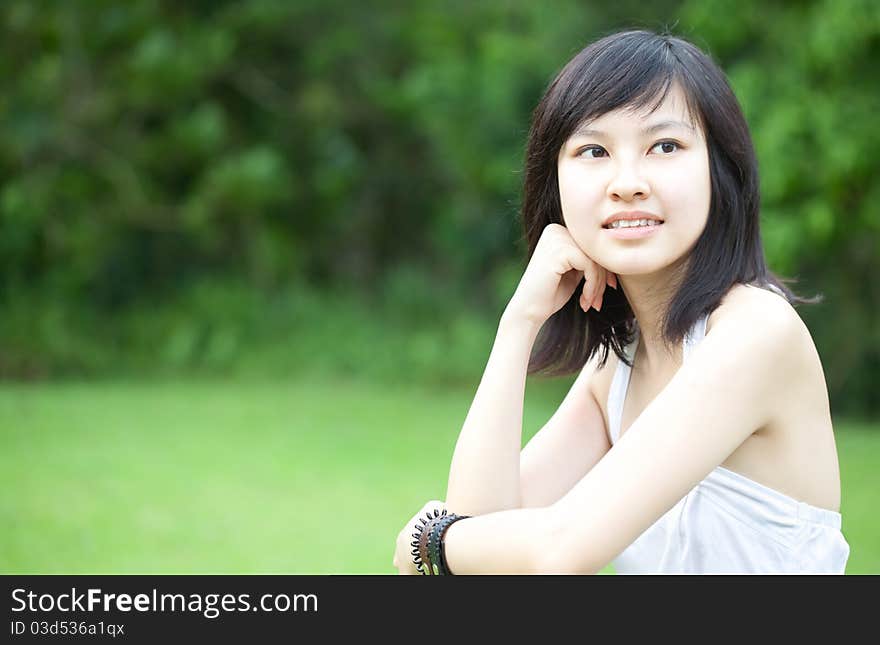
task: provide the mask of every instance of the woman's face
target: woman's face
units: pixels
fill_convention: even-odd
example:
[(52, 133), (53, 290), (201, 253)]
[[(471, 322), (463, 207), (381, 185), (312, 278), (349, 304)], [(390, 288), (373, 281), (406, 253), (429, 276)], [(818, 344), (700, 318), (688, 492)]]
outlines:
[[(563, 144), (558, 157), (559, 189), (564, 222), (579, 247), (595, 262), (619, 275), (649, 274), (667, 267), (686, 257), (704, 229), (708, 216), (711, 192), (707, 143), (699, 127), (688, 118), (683, 93), (674, 85), (659, 108), (652, 115), (616, 110), (583, 125)], [(606, 223), (614, 214), (639, 211), (663, 220), (661, 225), (612, 229)]]

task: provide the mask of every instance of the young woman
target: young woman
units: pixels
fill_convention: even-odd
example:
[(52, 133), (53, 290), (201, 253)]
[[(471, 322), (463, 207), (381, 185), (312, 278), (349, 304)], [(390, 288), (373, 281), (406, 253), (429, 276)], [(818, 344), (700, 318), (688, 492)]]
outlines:
[[(528, 143), (522, 213), (529, 249), (529, 263), (501, 318), (490, 358), (454, 450), (446, 502), (429, 501), (400, 532), (393, 563), (403, 573), (596, 573), (612, 562), (617, 573), (844, 573), (850, 548), (841, 531), (839, 468), (823, 370), (811, 336), (792, 304), (816, 302), (798, 297), (767, 269), (760, 237), (757, 163), (746, 121), (722, 71), (696, 46), (676, 37), (631, 30), (602, 38), (576, 55), (552, 82), (535, 112)], [(520, 453), (523, 397), (527, 372), (574, 373), (579, 375), (555, 414)], [(435, 541), (431, 558), (421, 533)]]

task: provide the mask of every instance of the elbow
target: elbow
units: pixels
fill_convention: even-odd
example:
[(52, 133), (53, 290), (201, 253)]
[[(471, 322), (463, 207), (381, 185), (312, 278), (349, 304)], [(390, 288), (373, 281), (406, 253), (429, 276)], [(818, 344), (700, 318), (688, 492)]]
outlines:
[(552, 507), (548, 507), (546, 521), (542, 522), (543, 526), (540, 538), (535, 542), (538, 546), (537, 552), (533, 558), (535, 574), (553, 575), (593, 575), (598, 573), (604, 565), (597, 560), (596, 555), (590, 548), (589, 541), (580, 538), (569, 524), (555, 519), (552, 511)]

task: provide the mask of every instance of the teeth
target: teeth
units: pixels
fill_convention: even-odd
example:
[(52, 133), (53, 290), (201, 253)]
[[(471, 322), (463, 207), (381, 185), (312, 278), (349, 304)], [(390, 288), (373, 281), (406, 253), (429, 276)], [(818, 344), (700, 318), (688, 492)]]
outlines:
[(610, 225), (610, 228), (623, 228), (651, 226), (659, 225), (658, 221), (647, 219), (642, 219), (640, 220), (617, 220)]

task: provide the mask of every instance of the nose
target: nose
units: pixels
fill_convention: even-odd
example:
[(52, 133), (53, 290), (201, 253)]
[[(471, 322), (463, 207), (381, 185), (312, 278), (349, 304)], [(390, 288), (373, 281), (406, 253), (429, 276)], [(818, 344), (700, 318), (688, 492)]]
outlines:
[(638, 169), (637, 164), (620, 164), (617, 168), (616, 172), (609, 183), (607, 189), (607, 194), (612, 201), (631, 201), (635, 199), (646, 199), (650, 194), (650, 187), (647, 181)]

